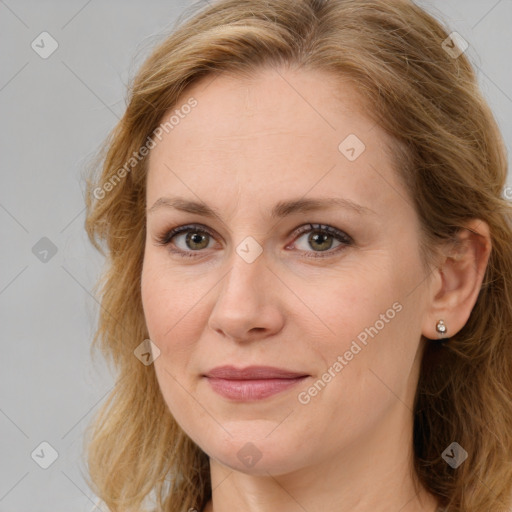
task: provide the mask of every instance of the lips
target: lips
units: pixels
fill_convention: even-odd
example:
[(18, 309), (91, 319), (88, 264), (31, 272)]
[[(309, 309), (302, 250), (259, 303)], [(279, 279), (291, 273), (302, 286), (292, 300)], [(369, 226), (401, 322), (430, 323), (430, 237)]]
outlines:
[(270, 379), (290, 379), (307, 376), (307, 374), (273, 367), (263, 366), (252, 366), (242, 369), (238, 369), (232, 366), (224, 366), (211, 369), (205, 376), (216, 378), (232, 380), (247, 380)]
[(260, 400), (287, 390), (306, 379), (309, 375), (284, 369), (264, 366), (253, 366), (241, 369), (238, 369), (232, 366), (223, 366), (212, 369), (204, 375), (209, 383), (213, 391), (227, 399), (238, 402)]

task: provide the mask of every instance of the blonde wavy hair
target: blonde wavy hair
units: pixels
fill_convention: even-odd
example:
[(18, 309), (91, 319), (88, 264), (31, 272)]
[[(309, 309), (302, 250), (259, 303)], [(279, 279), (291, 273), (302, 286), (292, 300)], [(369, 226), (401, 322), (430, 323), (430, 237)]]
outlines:
[[(164, 401), (152, 365), (144, 366), (134, 355), (134, 349), (148, 336), (141, 300), (140, 281), (145, 240), (145, 195), (147, 156), (125, 166), (146, 142), (170, 108), (175, 107), (185, 87), (205, 76), (224, 72), (246, 77), (264, 67), (285, 65), (335, 74), (345, 81), (349, 79), (366, 103), (369, 115), (396, 140), (396, 169), (407, 188), (422, 225), (421, 242), (424, 261), (432, 263), (439, 243), (451, 240), (470, 218), (483, 219), (490, 227), (492, 250), (479, 296), (465, 327), (443, 343), (429, 341), (424, 352), (414, 407), (414, 465), (420, 481), (448, 512), (497, 512), (512, 507), (512, 206), (503, 196), (507, 172), (506, 149), (493, 114), (479, 90), (474, 71), (465, 54), (456, 57), (445, 48), (449, 30), (421, 8), (406, 0), (220, 0), (207, 5), (177, 23), (171, 34), (152, 51), (130, 84), (126, 112), (109, 136), (88, 179), (86, 229), (91, 242), (107, 257), (106, 268), (96, 289), (102, 298), (98, 329), (91, 348), (98, 348), (119, 375), (112, 391), (86, 431), (89, 486), (113, 512), (140, 511), (151, 496), (160, 511), (179, 512), (203, 508), (212, 495), (208, 457), (177, 425)], [(454, 470), (440, 456), (454, 440), (468, 451), (468, 459)]]

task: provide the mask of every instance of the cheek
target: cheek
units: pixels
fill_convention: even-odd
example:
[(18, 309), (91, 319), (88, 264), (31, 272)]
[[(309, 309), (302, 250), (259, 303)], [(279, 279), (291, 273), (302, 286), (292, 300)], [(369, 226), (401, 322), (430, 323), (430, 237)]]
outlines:
[(169, 344), (177, 343), (182, 338), (188, 338), (187, 332), (197, 324), (189, 320), (196, 316), (198, 311), (198, 290), (194, 289), (200, 284), (189, 277), (181, 275), (167, 265), (161, 255), (156, 255), (147, 250), (144, 261), (141, 278), (141, 292), (143, 309), (150, 338), (157, 343), (163, 352)]
[[(180, 279), (163, 270), (162, 260), (148, 253), (145, 257), (141, 278), (141, 293), (144, 313), (149, 337), (159, 347), (160, 355), (153, 363), (156, 375), (165, 403), (178, 424), (188, 432), (192, 429), (191, 418), (202, 419), (205, 410), (195, 406), (194, 400), (190, 400), (190, 393), (194, 394), (194, 383), (191, 377), (195, 373), (190, 364), (195, 344), (190, 341), (198, 338), (198, 334), (193, 330), (198, 323), (189, 321), (195, 317), (192, 301), (193, 297), (184, 294), (182, 288), (186, 283), (180, 283)], [(195, 439), (197, 443), (201, 439)]]
[(333, 439), (337, 439), (341, 446), (354, 440), (354, 436), (363, 436), (381, 422), (387, 412), (409, 402), (413, 390), (411, 374), (417, 343), (409, 326), (408, 314), (411, 308), (392, 300), (396, 295), (392, 294), (378, 306), (373, 299), (370, 306), (362, 310), (356, 307), (349, 309), (349, 302), (344, 303), (346, 315), (338, 315), (339, 330), (335, 338), (317, 340), (316, 354), (320, 353), (324, 365), (309, 386), (298, 390), (297, 403), (298, 413), (295, 417), (313, 424), (313, 428)]
[[(200, 368), (198, 364), (198, 344), (201, 339), (208, 320), (204, 287), (204, 279), (197, 279), (183, 271), (180, 272), (170, 266), (164, 255), (148, 251), (145, 256), (141, 279), (141, 292), (144, 314), (149, 337), (159, 347), (160, 355), (154, 362), (155, 372), (165, 401), (178, 422), (184, 421), (183, 412), (190, 408), (190, 393), (194, 394)], [(193, 415), (201, 415), (203, 411), (199, 409)]]
[(165, 287), (165, 276), (159, 277), (154, 265), (152, 263), (152, 258), (146, 254), (144, 261), (141, 278), (141, 293), (143, 310), (150, 338), (161, 348), (160, 343), (161, 338), (166, 329), (167, 322), (173, 320), (167, 316), (173, 310), (169, 306), (173, 301), (172, 292)]
[(297, 294), (307, 298), (307, 305), (316, 318), (315, 325), (319, 325), (327, 335), (323, 344), (327, 347), (332, 347), (336, 354), (349, 349), (352, 340), (358, 339), (362, 344), (370, 338), (370, 332), (375, 333), (375, 323), (378, 333), (386, 331), (391, 323), (395, 323), (399, 315), (396, 310), (401, 308), (396, 304), (401, 295), (400, 288), (391, 272), (385, 271), (386, 266), (384, 261), (377, 270), (368, 266), (361, 268), (344, 270), (342, 275), (330, 275), (318, 282), (316, 286), (307, 283)]
[(414, 268), (406, 265), (399, 267), (390, 263), (381, 266), (373, 273), (369, 267), (366, 271), (355, 273), (353, 277), (338, 280), (343, 286), (324, 287), (323, 293), (309, 294), (311, 307), (329, 328), (328, 336), (316, 336), (309, 343), (311, 350), (319, 354), (325, 367), (319, 377), (325, 376), (331, 391), (318, 401), (336, 399), (342, 397), (351, 403), (357, 397), (353, 405), (372, 402), (378, 408), (378, 401), (391, 394), (386, 385), (400, 395), (406, 391), (417, 351), (421, 332), (421, 304), (418, 294), (410, 293), (417, 278)]

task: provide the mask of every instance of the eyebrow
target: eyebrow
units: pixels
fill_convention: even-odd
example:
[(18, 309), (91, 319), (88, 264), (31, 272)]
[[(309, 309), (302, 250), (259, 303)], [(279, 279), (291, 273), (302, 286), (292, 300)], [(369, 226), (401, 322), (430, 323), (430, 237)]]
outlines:
[[(370, 214), (377, 215), (376, 212), (367, 207), (363, 206), (345, 198), (299, 198), (285, 201), (281, 201), (275, 204), (270, 213), (270, 219), (282, 218), (297, 213), (307, 212), (337, 208), (347, 209), (361, 215)], [(171, 208), (188, 213), (216, 219), (222, 222), (222, 215), (215, 209), (202, 202), (195, 201), (180, 197), (161, 197), (149, 208), (147, 209), (147, 213), (151, 213), (163, 207)]]

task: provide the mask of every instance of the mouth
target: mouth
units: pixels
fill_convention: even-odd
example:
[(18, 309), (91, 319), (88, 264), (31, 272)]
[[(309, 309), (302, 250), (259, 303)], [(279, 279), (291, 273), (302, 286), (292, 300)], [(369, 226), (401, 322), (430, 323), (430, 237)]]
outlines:
[(291, 388), (304, 381), (310, 375), (285, 369), (263, 366), (255, 366), (239, 369), (232, 366), (225, 366), (212, 369), (204, 375), (213, 391), (225, 398), (235, 401), (249, 401), (260, 400), (275, 395)]

